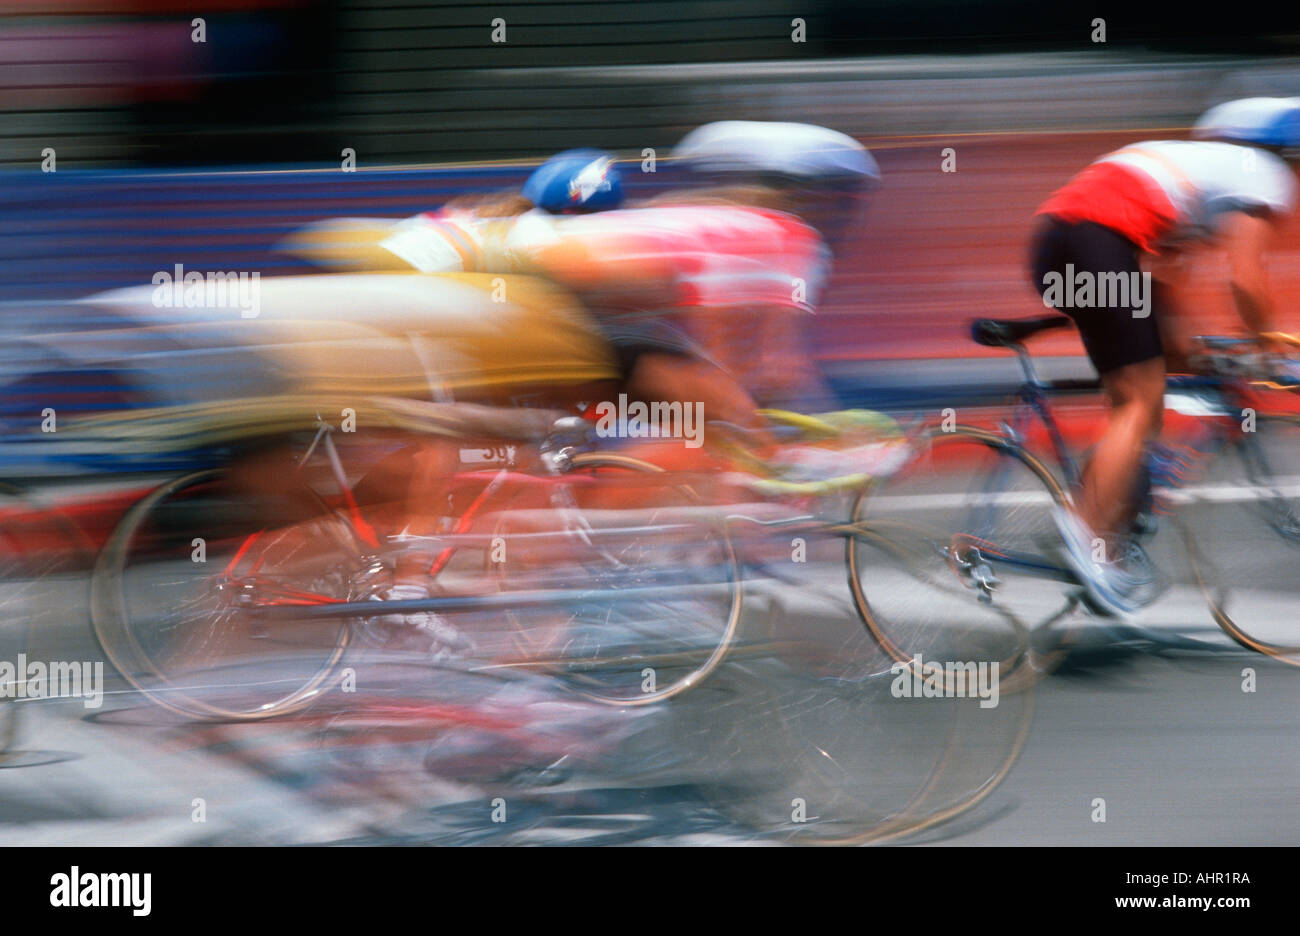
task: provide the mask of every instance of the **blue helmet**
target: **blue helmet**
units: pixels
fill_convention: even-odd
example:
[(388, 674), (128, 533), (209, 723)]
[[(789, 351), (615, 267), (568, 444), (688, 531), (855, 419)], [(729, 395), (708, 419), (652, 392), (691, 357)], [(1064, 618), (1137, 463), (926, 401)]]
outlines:
[(1300, 98), (1259, 97), (1229, 101), (1210, 109), (1199, 119), (1192, 131), (1193, 137), (1241, 143), (1251, 145), (1284, 148), (1300, 147)]
[(532, 173), (523, 185), (522, 194), (540, 208), (551, 213), (578, 211), (599, 211), (617, 208), (623, 203), (623, 192), (620, 174), (615, 166), (613, 154), (593, 149), (575, 149), (560, 153), (547, 160)]

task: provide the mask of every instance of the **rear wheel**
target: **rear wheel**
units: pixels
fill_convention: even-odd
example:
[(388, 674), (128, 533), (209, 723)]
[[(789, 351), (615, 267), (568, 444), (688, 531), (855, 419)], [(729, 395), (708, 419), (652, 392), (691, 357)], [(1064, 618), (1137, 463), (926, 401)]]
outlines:
[(167, 710), (202, 718), (250, 720), (286, 714), (312, 704), (326, 688), (350, 642), (351, 620), (294, 618), (291, 613), (270, 618), (258, 613), (266, 609), (318, 605), (349, 600), (363, 562), (349, 527), (320, 501), (306, 518), (280, 529), (260, 530), (258, 524), (270, 508), (229, 485), (219, 471), (201, 471), (162, 485), (135, 505), (116, 528), (102, 552), (92, 578), (92, 622), (106, 655), (130, 683)]

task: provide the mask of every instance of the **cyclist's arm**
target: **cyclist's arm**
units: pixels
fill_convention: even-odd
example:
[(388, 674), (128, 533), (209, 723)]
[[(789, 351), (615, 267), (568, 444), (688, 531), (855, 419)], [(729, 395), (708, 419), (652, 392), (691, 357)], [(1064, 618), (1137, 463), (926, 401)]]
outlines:
[(1193, 306), (1188, 297), (1188, 271), (1190, 267), (1188, 250), (1163, 251), (1159, 263), (1151, 265), (1152, 279), (1150, 300), (1153, 308), (1159, 310), (1156, 321), (1160, 334), (1168, 371), (1172, 373), (1195, 373), (1192, 358), (1198, 349), (1194, 340), (1195, 325), (1185, 311)]
[[(1220, 226), (1221, 243), (1227, 254), (1231, 274), (1230, 285), (1237, 311), (1242, 321), (1255, 336), (1276, 330), (1274, 303), (1268, 285), (1264, 256), (1274, 237), (1275, 229), (1270, 216), (1235, 212), (1226, 214)], [(1273, 343), (1263, 339), (1264, 345)]]

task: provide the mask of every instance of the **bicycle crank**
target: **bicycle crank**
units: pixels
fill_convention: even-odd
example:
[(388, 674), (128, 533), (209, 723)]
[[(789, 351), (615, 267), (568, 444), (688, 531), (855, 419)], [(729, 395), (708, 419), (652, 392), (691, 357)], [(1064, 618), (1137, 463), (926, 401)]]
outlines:
[(992, 604), (993, 592), (1001, 586), (1002, 582), (997, 576), (978, 546), (970, 545), (964, 535), (957, 534), (945, 551), (950, 565), (961, 581), (964, 587), (975, 590), (977, 598), (981, 603)]

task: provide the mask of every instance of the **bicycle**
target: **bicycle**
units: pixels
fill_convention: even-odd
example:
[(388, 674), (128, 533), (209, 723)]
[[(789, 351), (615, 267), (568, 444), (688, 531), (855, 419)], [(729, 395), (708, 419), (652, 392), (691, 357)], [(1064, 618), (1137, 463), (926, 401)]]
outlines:
[[(263, 529), (258, 520), (264, 506), (239, 501), (219, 470), (195, 472), (162, 485), (133, 506), (109, 538), (92, 575), (92, 622), (106, 655), (129, 682), (167, 710), (204, 718), (251, 720), (291, 713), (316, 701), (338, 669), (357, 633), (372, 632), (375, 620), (416, 612), (462, 616), (467, 631), (498, 621), (506, 609), (578, 607), (610, 617), (653, 601), (661, 614), (684, 601), (709, 600), (715, 609), (704, 615), (711, 650), (702, 663), (695, 659), (697, 640), (685, 639), (676, 651), (637, 661), (684, 672), (648, 693), (597, 692), (609, 701), (642, 704), (683, 692), (715, 667), (732, 639), (740, 617), (739, 565), (724, 530), (688, 513), (673, 523), (662, 522), (670, 510), (699, 501), (688, 485), (664, 484), (662, 468), (622, 455), (557, 450), (574, 430), (562, 413), (522, 410), (512, 415), (470, 406), (387, 400), (382, 403), (405, 429), (459, 438), (466, 447), (481, 429), (491, 429), (494, 452), (502, 439), (543, 448), (542, 473), (527, 473), (504, 463), (460, 472), (448, 481), (449, 516), (456, 520), (428, 574), (439, 591), (425, 601), (377, 602), (397, 553), (411, 546), (411, 538), (380, 538), (358, 505), (329, 425), (321, 422), (302, 462), (321, 451), (338, 488), (331, 498), (304, 491), (305, 519), (282, 529)], [(548, 542), (586, 549), (583, 559), (603, 574), (590, 588), (557, 587), (534, 576), (510, 593), (491, 568), (491, 545), (505, 536), (526, 551)], [(505, 531), (502, 510), (549, 487), (568, 527), (529, 534)], [(596, 490), (640, 502), (638, 525), (595, 529), (577, 503)], [(678, 564), (673, 590), (647, 560), (632, 563), (628, 552), (654, 536), (661, 556), (691, 556)], [(189, 554), (200, 533), (205, 554), (199, 563)], [(696, 595), (684, 596), (684, 575), (696, 576)]]
[[(794, 791), (820, 804), (824, 818), (792, 830), (770, 810), (791, 798), (776, 790), (774, 771), (738, 801), (735, 789), (718, 796), (720, 808), (774, 834), (812, 843), (883, 841), (931, 827), (983, 801), (1009, 772), (1027, 735), (1033, 708), (1032, 690), (994, 722), (969, 699), (941, 708), (903, 705), (899, 716), (942, 735), (907, 783), (891, 780), (887, 796), (855, 779), (817, 767), (829, 748), (872, 764), (862, 731), (850, 729), (855, 716), (889, 699), (890, 662), (861, 627), (828, 646), (740, 638), (743, 580), (736, 542), (742, 532), (854, 537), (854, 524), (785, 508), (837, 494), (851, 495), (871, 481), (866, 472), (811, 481), (779, 477), (747, 448), (741, 432), (720, 465), (743, 472), (744, 488), (776, 502), (783, 514), (773, 519), (710, 500), (696, 479), (626, 453), (605, 451), (591, 424), (563, 413), (520, 411), (514, 433), (494, 415), (493, 436), (535, 445), (539, 457), (530, 472), (509, 445), (464, 442), (481, 466), (450, 478), (447, 530), (426, 540), (437, 549), (429, 577), (445, 590), (424, 600), (376, 601), (376, 582), (412, 537), (380, 537), (358, 505), (329, 424), (319, 423), (300, 465), (317, 452), (330, 467), (338, 490), (295, 527), (262, 531), (255, 506), (237, 516), (220, 472), (197, 472), (163, 485), (135, 505), (109, 539), (92, 578), (93, 627), (107, 655), (129, 683), (166, 710), (194, 719), (244, 722), (301, 713), (339, 683), (377, 622), (398, 612), (454, 615), (466, 631), (490, 636), (458, 670), (506, 677), (516, 670), (557, 676), (582, 697), (615, 707), (638, 708), (675, 698), (710, 681), (714, 691), (698, 700), (721, 726), (751, 717), (754, 679), (733, 666), (729, 678), (709, 681), (725, 660), (792, 669), (800, 688), (744, 747), (809, 766)], [(859, 431), (906, 447), (904, 432), (891, 420), (869, 412), (816, 416), (768, 411), (774, 429), (804, 438), (835, 441)], [(385, 400), (405, 429), (467, 439), (481, 426), (457, 413), (484, 414), (471, 408)], [(959, 754), (962, 738), (1009, 732), (993, 749)], [(209, 567), (189, 561), (193, 534), (206, 532)], [(842, 716), (825, 720), (816, 695), (843, 702)], [(509, 562), (492, 563), (493, 544), (509, 546)], [(1033, 687), (1006, 680), (1003, 693)], [(975, 719), (981, 732), (961, 728)]]
[[(915, 456), (903, 470), (858, 496), (851, 516), (860, 527), (889, 533), (890, 549), (869, 552), (870, 542), (860, 537), (848, 544), (851, 580), (867, 626), (893, 659), (903, 663), (951, 642), (944, 623), (975, 618), (1041, 634), (1086, 601), (1074, 572), (1052, 554), (1060, 540), (1052, 518), (1053, 510), (1072, 507), (1071, 489), (1080, 481), (1080, 461), (1069, 452), (1049, 399), (1056, 393), (1098, 389), (1097, 382), (1041, 381), (1024, 342), (1038, 333), (1071, 324), (1065, 316), (1024, 320), (978, 320), (971, 325), (974, 342), (1016, 353), (1023, 376), (1011, 414), (996, 430), (969, 425), (930, 426), (914, 440)], [(1219, 627), (1236, 643), (1294, 665), (1300, 645), (1286, 641), (1296, 602), (1289, 590), (1300, 548), (1296, 478), (1284, 472), (1300, 453), (1300, 414), (1261, 410), (1261, 389), (1282, 390), (1283, 383), (1248, 380), (1234, 351), (1247, 344), (1243, 339), (1202, 337), (1208, 376), (1169, 376), (1166, 404), (1194, 417), (1200, 430), (1190, 458), (1204, 473), (1194, 486), (1157, 485), (1158, 502), (1183, 505), (1174, 517), (1192, 562), (1195, 583)], [(1170, 586), (1143, 547), (1157, 528), (1148, 509), (1130, 534), (1125, 559), (1131, 569), (1147, 572), (1149, 603)], [(1218, 549), (1198, 543), (1196, 530), (1241, 536), (1250, 549)], [(1025, 439), (1035, 427), (1041, 430), (1049, 451), (1044, 458), (1030, 451)], [(1136, 496), (1149, 507), (1152, 481), (1146, 476)], [(877, 572), (869, 586), (862, 585), (866, 566)]]
[[(432, 537), (379, 537), (359, 506), (329, 425), (321, 421), (300, 465), (320, 451), (337, 490), (329, 499), (305, 491), (305, 520), (284, 529), (264, 530), (258, 520), (267, 508), (247, 502), (239, 511), (220, 471), (198, 471), (162, 485), (133, 506), (109, 538), (92, 576), (92, 619), (96, 635), (110, 660), (130, 683), (163, 707), (192, 717), (247, 720), (286, 714), (314, 702), (337, 672), (357, 633), (372, 633), (376, 621), (398, 614), (459, 615), (466, 631), (489, 631), (484, 665), (559, 671), (580, 693), (607, 704), (636, 707), (672, 698), (700, 684), (734, 649), (743, 606), (741, 564), (732, 541), (737, 518), (725, 504), (708, 503), (697, 487), (703, 476), (683, 477), (643, 458), (605, 450), (591, 423), (556, 411), (518, 411), (513, 416), (475, 406), (382, 400), (391, 425), (468, 441), (491, 429), (488, 463), (447, 478), (447, 530)], [(429, 569), (430, 598), (377, 602), (398, 553), (424, 540), (438, 551)], [(745, 466), (751, 486), (769, 498), (818, 497), (868, 484), (866, 473), (811, 482), (764, 477), (762, 464), (751, 457)], [(899, 434), (890, 420), (871, 414), (816, 418), (774, 411), (769, 418), (794, 433), (829, 439), (854, 428)], [(851, 526), (801, 514), (757, 527), (851, 536)], [(520, 470), (503, 438), (538, 450), (533, 470)], [(190, 554), (202, 538), (203, 562)], [(509, 562), (493, 554), (509, 545)]]

